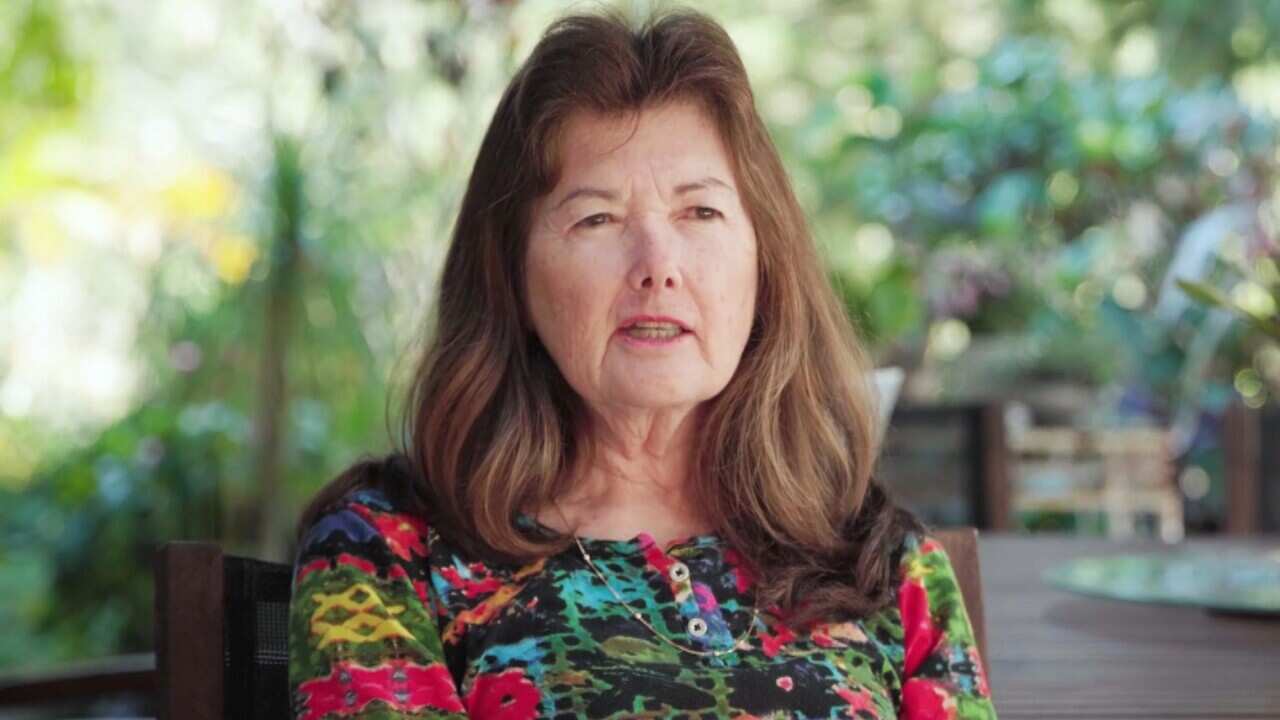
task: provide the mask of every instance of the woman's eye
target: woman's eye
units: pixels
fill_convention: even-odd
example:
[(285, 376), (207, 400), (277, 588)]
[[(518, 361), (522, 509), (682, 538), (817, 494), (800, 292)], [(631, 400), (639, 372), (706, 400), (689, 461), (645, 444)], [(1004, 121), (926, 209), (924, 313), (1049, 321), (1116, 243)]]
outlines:
[(611, 217), (608, 213), (596, 213), (598, 214), (591, 215), (578, 222), (576, 226), (585, 227), (596, 227), (603, 224), (608, 221)]
[(721, 213), (717, 210), (713, 208), (702, 206), (694, 208), (696, 218), (704, 220), (711, 220), (721, 216)]

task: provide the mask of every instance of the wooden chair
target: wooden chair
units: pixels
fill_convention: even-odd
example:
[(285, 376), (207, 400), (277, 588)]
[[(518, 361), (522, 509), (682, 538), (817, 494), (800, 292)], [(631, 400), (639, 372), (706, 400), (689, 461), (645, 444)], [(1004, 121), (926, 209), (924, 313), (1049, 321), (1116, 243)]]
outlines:
[(250, 720), (291, 717), (287, 678), (288, 662), (287, 630), (292, 571), (290, 565), (225, 555), (216, 543), (174, 542), (164, 545), (155, 558), (155, 576), (157, 701), (160, 720)]
[[(164, 545), (156, 556), (156, 685), (159, 720), (249, 720), (290, 717), (287, 671), (288, 660), (287, 631), (292, 569), (289, 565), (227, 555), (214, 543), (172, 542)], [(937, 529), (931, 534), (945, 547), (959, 583), (983, 661), (988, 667), (976, 528)]]
[(933, 530), (932, 535), (945, 549), (957, 578), (974, 633), (980, 655), (990, 680), (990, 662), (987, 651), (984, 610), (979, 557), (978, 532), (974, 527), (957, 527)]

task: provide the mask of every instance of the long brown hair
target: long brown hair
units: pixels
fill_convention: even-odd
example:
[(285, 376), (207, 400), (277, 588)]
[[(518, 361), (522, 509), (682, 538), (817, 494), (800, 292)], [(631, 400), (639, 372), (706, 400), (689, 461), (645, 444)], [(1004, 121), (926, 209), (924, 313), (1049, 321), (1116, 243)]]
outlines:
[(694, 11), (659, 13), (635, 27), (616, 12), (570, 15), (553, 23), (505, 89), (479, 150), (455, 225), (439, 288), (433, 333), (417, 366), (405, 407), (401, 453), (357, 463), (320, 493), (303, 515), (301, 530), (355, 485), (373, 482), (395, 487), (441, 534), (471, 553), (490, 558), (527, 559), (568, 549), (568, 535), (549, 540), (525, 532), (514, 523), (523, 509), (541, 507), (570, 490), (567, 470), (587, 451), (576, 438), (586, 411), (534, 333), (525, 310), (523, 269), (531, 205), (556, 186), (559, 133), (571, 112), (635, 113), (673, 99), (694, 98), (710, 113), (725, 143), (757, 238), (759, 275), (754, 324), (737, 372), (720, 395), (708, 400), (694, 462), (696, 503), (758, 574), (761, 603), (788, 609), (793, 622), (868, 614), (891, 601), (898, 553), (906, 531), (921, 529), (914, 517), (894, 505), (874, 479), (876, 406), (868, 376), (872, 366), (831, 287), (782, 163), (758, 113), (744, 67), (729, 36), (716, 22)]

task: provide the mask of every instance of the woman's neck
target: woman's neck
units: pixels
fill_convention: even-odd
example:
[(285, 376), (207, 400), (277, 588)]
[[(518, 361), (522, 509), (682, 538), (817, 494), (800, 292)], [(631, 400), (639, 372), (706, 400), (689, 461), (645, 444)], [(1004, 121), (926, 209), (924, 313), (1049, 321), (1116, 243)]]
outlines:
[(540, 522), (560, 530), (571, 530), (582, 536), (601, 539), (629, 539), (643, 532), (650, 533), (662, 548), (669, 540), (707, 533), (713, 528), (697, 510), (692, 483), (696, 481), (696, 473), (692, 472), (694, 441), (694, 413), (688, 413), (676, 422), (669, 417), (648, 418), (649, 424), (596, 422), (587, 442), (590, 450), (582, 456), (579, 467), (570, 471), (572, 491), (556, 501), (566, 517), (560, 518), (554, 508), (543, 508), (537, 515)]

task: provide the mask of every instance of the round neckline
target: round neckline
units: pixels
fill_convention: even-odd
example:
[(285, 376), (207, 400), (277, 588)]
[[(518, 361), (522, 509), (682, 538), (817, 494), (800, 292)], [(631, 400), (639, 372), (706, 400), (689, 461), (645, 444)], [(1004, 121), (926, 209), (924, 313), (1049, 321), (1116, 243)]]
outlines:
[[(622, 539), (604, 538), (576, 535), (585, 547), (601, 547), (638, 552), (651, 547), (658, 549), (667, 554), (679, 548), (718, 545), (722, 540), (719, 534), (714, 532), (695, 534), (674, 539), (664, 548), (660, 548), (652, 534), (646, 531), (642, 531), (629, 538)], [(553, 529), (527, 513), (522, 512), (517, 514), (517, 523), (523, 524), (548, 537), (554, 537), (561, 534), (558, 530)]]

